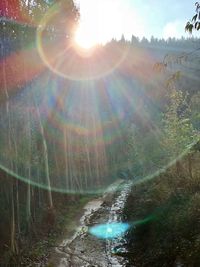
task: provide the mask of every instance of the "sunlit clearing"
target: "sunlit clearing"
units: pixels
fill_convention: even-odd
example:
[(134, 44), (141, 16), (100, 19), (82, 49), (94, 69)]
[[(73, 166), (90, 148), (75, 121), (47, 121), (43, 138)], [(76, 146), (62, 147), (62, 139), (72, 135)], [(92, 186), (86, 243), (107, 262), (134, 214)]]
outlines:
[(127, 223), (111, 223), (109, 224), (104, 224), (95, 226), (91, 228), (89, 232), (93, 235), (99, 238), (104, 239), (112, 239), (121, 236), (129, 229), (130, 225)]

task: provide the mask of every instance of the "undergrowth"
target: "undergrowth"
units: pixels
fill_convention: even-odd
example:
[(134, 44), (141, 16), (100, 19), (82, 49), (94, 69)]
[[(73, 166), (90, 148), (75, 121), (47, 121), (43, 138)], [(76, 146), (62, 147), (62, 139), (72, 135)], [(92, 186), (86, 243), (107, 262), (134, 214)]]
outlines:
[[(198, 166), (200, 165), (199, 153), (192, 156), (194, 160), (193, 167), (193, 174), (191, 178), (187, 171), (187, 158), (183, 159), (181, 163), (182, 167), (182, 173), (178, 176), (174, 167), (158, 177), (156, 177), (152, 180), (133, 187), (125, 208), (125, 214), (128, 220), (133, 226), (128, 234), (130, 266), (150, 266), (159, 267), (164, 266), (168, 267), (173, 266), (192, 266), (196, 267), (200, 266), (200, 203), (200, 178)], [(134, 225), (134, 221), (142, 220), (144, 223)]]

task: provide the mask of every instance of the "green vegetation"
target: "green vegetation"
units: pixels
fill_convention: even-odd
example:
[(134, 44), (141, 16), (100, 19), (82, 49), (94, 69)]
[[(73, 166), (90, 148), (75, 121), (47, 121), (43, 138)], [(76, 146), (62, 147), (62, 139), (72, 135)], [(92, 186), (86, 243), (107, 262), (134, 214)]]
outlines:
[(198, 2), (195, 3), (196, 8), (196, 12), (192, 19), (189, 21), (187, 23), (185, 27), (185, 30), (189, 32), (190, 33), (194, 32), (192, 31), (194, 30), (198, 30), (196, 31), (200, 30), (200, 3)]
[[(0, 249), (1, 256), (0, 264), (12, 264), (19, 265), (23, 262), (41, 261), (46, 254), (45, 250), (55, 245), (55, 241), (60, 234), (70, 234), (74, 226), (74, 220), (86, 201), (117, 179), (119, 174), (124, 178), (135, 178), (137, 186), (133, 190), (127, 205), (127, 214), (129, 222), (142, 221), (143, 225), (137, 225), (130, 234), (130, 245), (134, 263), (140, 266), (169, 266), (177, 262), (198, 266), (199, 262), (198, 249), (199, 234), (197, 225), (199, 221), (199, 151), (200, 110), (199, 75), (199, 39), (193, 38), (177, 40), (173, 37), (166, 40), (152, 37), (150, 41), (144, 38), (140, 41), (134, 36), (128, 42), (123, 35), (120, 41), (113, 40), (104, 46), (99, 45), (91, 56), (84, 56), (71, 45), (79, 17), (79, 12), (73, 1), (13, 0), (13, 6), (9, 1), (3, 0), (2, 5), (0, 25), (0, 128), (0, 183), (0, 232), (1, 236)], [(197, 4), (197, 12), (188, 30), (199, 29), (199, 4)], [(162, 171), (159, 177), (146, 181), (151, 177)], [(154, 218), (150, 223), (146, 218)], [(89, 192), (91, 196), (82, 196)]]
[[(130, 266), (153, 266), (157, 267), (164, 266), (170, 267), (177, 266), (191, 266), (195, 267), (200, 266), (200, 235), (199, 231), (200, 213), (200, 185), (199, 120), (199, 91), (193, 92), (192, 89), (186, 90), (182, 88), (184, 78), (176, 68), (169, 76), (166, 83), (167, 93), (166, 109), (162, 114), (162, 125), (165, 134), (162, 140), (164, 147), (165, 158), (170, 157), (176, 159), (170, 167), (150, 180), (144, 179), (141, 183), (136, 180), (128, 199), (125, 209), (125, 215), (127, 219), (133, 226), (127, 235), (129, 252), (128, 257), (130, 261)], [(177, 64), (181, 67), (186, 58), (196, 52), (194, 51), (175, 57), (166, 56), (164, 61), (155, 65), (156, 69), (161, 73), (167, 69), (169, 65), (173, 66)], [(198, 2), (196, 4), (196, 13), (192, 20), (187, 23), (185, 29), (191, 33), (195, 30), (200, 30), (200, 6)], [(146, 223), (133, 224), (139, 220), (144, 220)], [(159, 163), (163, 157), (155, 159)], [(185, 148), (185, 154), (183, 154), (183, 145)], [(139, 142), (135, 141), (136, 148)], [(192, 69), (195, 73), (200, 71)], [(195, 50), (199, 50), (198, 46)]]
[(129, 254), (132, 265), (137, 266), (153, 266), (157, 267), (164, 266), (175, 266), (179, 264), (183, 264), (183, 266), (199, 266), (200, 262), (199, 251), (200, 247), (199, 238), (200, 202), (200, 152), (192, 150), (190, 156), (192, 157), (193, 167), (192, 177), (188, 170), (188, 156), (186, 156), (180, 161), (181, 167), (181, 172), (178, 177), (176, 170), (176, 166), (172, 167), (164, 173), (147, 182), (142, 183), (134, 186), (127, 202), (125, 213), (129, 222), (132, 222), (150, 217), (153, 219), (144, 224), (138, 225), (132, 228), (128, 235), (129, 243)]

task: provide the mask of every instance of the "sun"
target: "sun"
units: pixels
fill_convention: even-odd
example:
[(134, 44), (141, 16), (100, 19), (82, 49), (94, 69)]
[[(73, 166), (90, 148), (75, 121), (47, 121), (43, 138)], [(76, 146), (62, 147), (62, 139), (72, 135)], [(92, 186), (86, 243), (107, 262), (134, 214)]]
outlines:
[(80, 9), (80, 19), (78, 27), (75, 38), (75, 43), (81, 48), (90, 50), (93, 46), (104, 45), (109, 42), (113, 39), (120, 40), (123, 34), (127, 39), (131, 39), (132, 35), (142, 37), (146, 31), (142, 17), (139, 12), (137, 6), (132, 2), (138, 2), (140, 1), (122, 0), (74, 0), (77, 4)]
[(84, 49), (88, 50), (92, 48), (97, 44), (97, 40), (95, 40), (93, 34), (87, 30), (89, 29), (81, 26), (80, 25), (75, 34), (75, 41), (78, 46)]

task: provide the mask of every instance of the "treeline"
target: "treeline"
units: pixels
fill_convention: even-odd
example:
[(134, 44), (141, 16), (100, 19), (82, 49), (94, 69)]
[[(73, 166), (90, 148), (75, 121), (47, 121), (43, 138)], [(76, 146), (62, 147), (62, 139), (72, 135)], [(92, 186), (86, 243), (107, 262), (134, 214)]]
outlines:
[(199, 39), (200, 38), (187, 35), (189, 36), (187, 38), (185, 37), (180, 38), (170, 37), (166, 39), (162, 38), (157, 38), (153, 36), (149, 39), (145, 38), (147, 37), (140, 38), (133, 35), (132, 36), (130, 40), (127, 40), (123, 34), (120, 40), (112, 39), (111, 42), (120, 42), (128, 45), (144, 47), (150, 47), (148, 48), (154, 47), (156, 47), (166, 49), (170, 48), (168, 49), (172, 50), (178, 48), (179, 50), (184, 49), (194, 49), (199, 48)]

